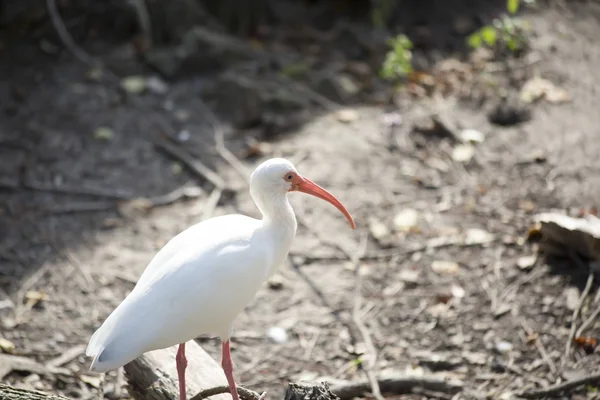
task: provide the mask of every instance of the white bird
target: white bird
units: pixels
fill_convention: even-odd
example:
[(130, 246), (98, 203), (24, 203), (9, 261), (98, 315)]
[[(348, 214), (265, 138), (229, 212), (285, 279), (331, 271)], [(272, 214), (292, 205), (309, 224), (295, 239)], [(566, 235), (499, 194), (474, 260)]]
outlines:
[(219, 336), (222, 343), (222, 366), (234, 400), (239, 400), (234, 377), (229, 343), (235, 319), (251, 301), (264, 283), (286, 259), (296, 232), (297, 224), (294, 212), (287, 198), (287, 192), (297, 191), (313, 195), (329, 202), (341, 211), (354, 229), (354, 221), (342, 203), (324, 189), (298, 173), (292, 163), (284, 159), (277, 158), (266, 161), (256, 168), (250, 178), (250, 193), (263, 218), (259, 220), (242, 215), (228, 215), (215, 217), (191, 226), (174, 237), (158, 252), (146, 268), (133, 290), (108, 317), (91, 338), (86, 351), (87, 356), (93, 357), (90, 370), (104, 372), (124, 366), (146, 352), (179, 345), (176, 359), (181, 400), (186, 400), (185, 370), (187, 366), (184, 343), (204, 334)]

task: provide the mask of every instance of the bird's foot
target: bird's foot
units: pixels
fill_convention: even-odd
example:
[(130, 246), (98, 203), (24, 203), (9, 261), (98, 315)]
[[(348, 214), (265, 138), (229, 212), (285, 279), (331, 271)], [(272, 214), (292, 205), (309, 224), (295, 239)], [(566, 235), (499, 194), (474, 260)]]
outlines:
[(264, 392), (259, 396), (258, 400), (265, 400), (266, 395), (266, 391)]

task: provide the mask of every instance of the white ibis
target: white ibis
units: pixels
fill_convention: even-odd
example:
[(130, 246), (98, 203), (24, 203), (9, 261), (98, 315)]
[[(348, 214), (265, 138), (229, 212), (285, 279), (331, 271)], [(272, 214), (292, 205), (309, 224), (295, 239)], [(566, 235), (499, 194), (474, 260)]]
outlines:
[(354, 221), (342, 203), (327, 191), (298, 173), (292, 163), (284, 159), (277, 158), (266, 161), (256, 168), (250, 178), (250, 193), (263, 218), (260, 220), (241, 215), (227, 215), (212, 218), (192, 226), (172, 238), (155, 256), (145, 270), (132, 291), (110, 315), (92, 337), (85, 353), (93, 358), (90, 370), (105, 372), (127, 364), (146, 352), (179, 345), (176, 360), (181, 400), (186, 400), (185, 370), (187, 366), (184, 343), (204, 334), (219, 336), (222, 343), (222, 365), (233, 399), (239, 400), (234, 378), (229, 342), (236, 317), (254, 297), (262, 285), (286, 259), (297, 229), (296, 218), (287, 197), (288, 192), (297, 191), (313, 195), (329, 202), (342, 212), (354, 230)]

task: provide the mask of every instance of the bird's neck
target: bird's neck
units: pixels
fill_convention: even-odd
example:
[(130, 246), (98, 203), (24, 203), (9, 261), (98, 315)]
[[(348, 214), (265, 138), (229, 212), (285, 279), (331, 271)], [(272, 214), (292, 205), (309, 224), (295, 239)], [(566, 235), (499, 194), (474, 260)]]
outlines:
[(276, 251), (275, 258), (275, 264), (269, 274), (272, 275), (275, 271), (283, 262), (286, 258), (296, 233), (297, 223), (295, 215), (291, 205), (288, 200), (287, 196), (278, 193), (264, 194), (258, 194), (252, 193), (252, 197), (263, 216), (262, 222), (263, 226), (272, 238), (272, 242)]
[(256, 204), (263, 216), (263, 224), (272, 228), (278, 231), (288, 231), (295, 235), (297, 224), (294, 212), (288, 200), (287, 196), (279, 193), (270, 193), (268, 194), (257, 194), (252, 196)]

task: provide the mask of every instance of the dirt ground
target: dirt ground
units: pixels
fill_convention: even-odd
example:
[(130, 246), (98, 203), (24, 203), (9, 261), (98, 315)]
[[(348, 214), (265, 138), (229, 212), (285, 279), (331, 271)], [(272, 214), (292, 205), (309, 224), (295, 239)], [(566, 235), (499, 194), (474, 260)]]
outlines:
[[(416, 96), (391, 90), (368, 65), (360, 81), (362, 95), (347, 101), (346, 111), (340, 112), (334, 102), (300, 89), (310, 106), (293, 105), (293, 112), (261, 108), (258, 123), (240, 127), (235, 93), (227, 93), (214, 74), (178, 77), (138, 95), (122, 89), (113, 76), (101, 75), (67, 51), (41, 52), (38, 40), (4, 42), (0, 49), (0, 270), (0, 330), (4, 351), (45, 363), (75, 348), (73, 359), (65, 362), (66, 374), (13, 371), (3, 379), (12, 385), (39, 389), (80, 399), (97, 398), (98, 388), (81, 348), (111, 310), (123, 299), (154, 254), (169, 238), (202, 218), (234, 212), (259, 217), (240, 174), (216, 150), (209, 106), (218, 109), (228, 148), (242, 161), (245, 174), (267, 157), (282, 156), (294, 161), (299, 171), (336, 194), (353, 214), (359, 229), (352, 231), (332, 206), (301, 195), (289, 196), (301, 222), (289, 261), (239, 317), (231, 344), (239, 384), (280, 399), (289, 380), (363, 380), (369, 349), (352, 319), (357, 279), (351, 260), (366, 235), (369, 242), (360, 266), (360, 315), (365, 322), (377, 353), (376, 372), (448, 377), (462, 382), (457, 398), (507, 398), (513, 393), (596, 372), (600, 358), (576, 346), (565, 356), (573, 312), (588, 278), (588, 271), (573, 261), (530, 261), (537, 247), (524, 240), (536, 213), (551, 210), (576, 211), (598, 205), (600, 194), (600, 45), (600, 3), (578, 1), (543, 3), (521, 16), (531, 23), (529, 52), (519, 59), (486, 61), (482, 71), (473, 57), (451, 55), (466, 50), (444, 42), (443, 9), (428, 19), (415, 8), (412, 22), (404, 21), (408, 36), (436, 38), (417, 47), (415, 56), (437, 79), (460, 80), (445, 93)], [(85, 46), (120, 75), (157, 76), (132, 52), (130, 43)], [(513, 99), (529, 78), (538, 75), (565, 89), (573, 100), (556, 105), (544, 100), (525, 107)], [(167, 138), (213, 169), (228, 187), (222, 192), (155, 145)], [(427, 125), (436, 112), (453, 133), (469, 128), (486, 134), (469, 161), (460, 163), (451, 134)], [(324, 45), (320, 40), (282, 36), (262, 42), (266, 52), (283, 46), (283, 53)], [(505, 94), (504, 108), (516, 108), (531, 116), (520, 123), (502, 126), (489, 121)], [(193, 196), (146, 209), (135, 197), (160, 202), (163, 196), (186, 186)], [(105, 387), (106, 398), (128, 398), (124, 382), (110, 372)], [(360, 64), (345, 53), (325, 50), (333, 61), (314, 66), (314, 74), (338, 64)], [(578, 320), (578, 325), (598, 307), (600, 290), (593, 286)], [(198, 338), (203, 347), (218, 360), (221, 349), (216, 339)], [(405, 399), (450, 398), (453, 394), (424, 392), (398, 396)], [(589, 385), (563, 398), (595, 398), (598, 389)], [(282, 77), (259, 67), (257, 80), (268, 86)], [(592, 324), (584, 335), (598, 338), (600, 327)]]

